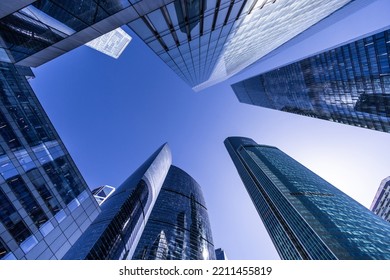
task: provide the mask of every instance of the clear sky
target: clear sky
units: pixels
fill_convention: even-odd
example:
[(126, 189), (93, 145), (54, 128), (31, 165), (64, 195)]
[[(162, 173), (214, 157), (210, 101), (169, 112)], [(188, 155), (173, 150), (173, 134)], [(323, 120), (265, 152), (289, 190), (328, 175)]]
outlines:
[(224, 139), (229, 136), (243, 136), (253, 138), (257, 143), (276, 146), (364, 205), (369, 207), (381, 180), (390, 175), (388, 165), (390, 154), (390, 134), (310, 118), (239, 103), (232, 90), (230, 84), (329, 47), (390, 25), (390, 0), (356, 0), (371, 4), (356, 12), (325, 20), (334, 23), (331, 27), (320, 26), (311, 30), (284, 47), (275, 55), (227, 81), (196, 94), (135, 35), (127, 29), (133, 40), (118, 61), (84, 46), (66, 54), (36, 69), (32, 85), (38, 97), (91, 189), (104, 184), (118, 186), (163, 143), (168, 142), (173, 153), (173, 163), (187, 172), (202, 186), (210, 217), (215, 247), (223, 247), (230, 259), (279, 259), (275, 250), (223, 144)]

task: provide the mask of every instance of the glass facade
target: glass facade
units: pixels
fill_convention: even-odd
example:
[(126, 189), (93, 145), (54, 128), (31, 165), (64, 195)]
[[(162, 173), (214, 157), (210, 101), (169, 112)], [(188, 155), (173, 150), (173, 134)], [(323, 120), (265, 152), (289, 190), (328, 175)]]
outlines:
[(241, 0), (235, 1), (197, 0), (193, 1), (185, 0), (176, 0), (150, 11), (135, 20), (128, 23), (128, 25), (172, 70), (190, 86), (194, 86), (208, 79), (211, 74), (236, 21), (244, 16), (247, 12), (248, 8), (244, 9), (248, 2), (254, 2)]
[(390, 30), (379, 33), (305, 59), (237, 83), (232, 86), (240, 102), (317, 118), (390, 133)]
[(222, 248), (219, 248), (215, 250), (216, 259), (219, 260), (228, 260), (228, 259), (225, 252)]
[[(176, 0), (146, 12), (143, 8), (139, 18), (129, 22), (128, 26), (170, 67), (187, 83), (195, 89), (201, 89), (227, 78), (248, 66), (319, 21), (350, 2), (352, 0), (329, 0), (320, 2), (311, 0), (300, 1), (248, 0), (198, 0), (194, 1), (184, 0)], [(139, 6), (147, 6), (146, 0)]]
[(382, 181), (380, 185), (373, 201), (371, 205), (370, 210), (374, 212), (377, 215), (387, 221), (390, 222), (390, 177), (387, 177)]
[(314, 0), (285, 0), (281, 1), (269, 0), (116, 0), (107, 1), (87, 0), (38, 0), (25, 7), (5, 16), (0, 19), (0, 61), (13, 62), (19, 65), (35, 67), (66, 52), (101, 36), (125, 24), (129, 26), (175, 73), (196, 90), (212, 85), (237, 73), (318, 22), (354, 0), (324, 0), (319, 2)]
[(76, 167), (37, 99), (28, 82), (25, 75), (33, 76), (31, 69), (15, 66), (9, 63), (0, 63), (0, 259), (60, 259), (96, 216), (99, 212), (99, 208), (87, 186)]
[(66, 255), (63, 259), (121, 260), (125, 259), (172, 260), (186, 259), (190, 260), (215, 259), (215, 256), (207, 210), (201, 189), (197, 182), (186, 173), (171, 164), (172, 159), (170, 150), (167, 144), (164, 144), (120, 186), (101, 205), (101, 213)]
[(35, 67), (73, 49), (114, 30), (138, 16), (133, 7), (133, 5), (141, 1), (113, 0), (108, 1), (88, 0), (37, 0), (26, 6), (20, 7), (15, 4), (20, 9), (0, 18), (0, 61), (16, 63), (20, 65)]
[(133, 259), (144, 260), (196, 260), (215, 259), (214, 249), (210, 225), (203, 195), (200, 187), (196, 181), (184, 171), (172, 165), (165, 180), (147, 223), (134, 254)]
[(154, 206), (164, 180), (167, 174), (172, 160), (169, 145), (165, 144), (153, 154), (120, 186), (115, 191), (101, 206), (101, 213), (71, 249), (64, 257), (64, 259), (72, 259), (115, 260), (131, 259), (137, 243)]
[(390, 259), (390, 224), (378, 217), (370, 211), (277, 148), (258, 144), (251, 139), (240, 137), (230, 137), (225, 140), (225, 145), (252, 200), (279, 254), (282, 259)]

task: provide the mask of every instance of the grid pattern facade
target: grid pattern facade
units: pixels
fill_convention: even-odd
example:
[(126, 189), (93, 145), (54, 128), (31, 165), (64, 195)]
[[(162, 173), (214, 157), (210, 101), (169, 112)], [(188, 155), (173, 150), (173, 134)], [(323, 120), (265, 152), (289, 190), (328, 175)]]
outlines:
[(325, 52), (237, 83), (232, 86), (240, 102), (317, 118), (390, 133), (390, 31), (388, 30)]
[(370, 210), (374, 212), (377, 215), (387, 221), (390, 222), (390, 177), (387, 177), (382, 181), (380, 185), (370, 208)]
[(0, 259), (60, 259), (77, 239), (86, 229), (99, 212), (99, 207), (41, 106), (24, 75), (33, 73), (28, 68), (18, 67), (8, 63), (0, 63), (0, 215)]
[(225, 144), (250, 195), (252, 200), (282, 259), (390, 259), (390, 225), (367, 209), (290, 157), (276, 148), (257, 144), (252, 139), (236, 137), (231, 137), (225, 140)]
[[(20, 65), (35, 67), (74, 48), (82, 45), (115, 29), (139, 16), (134, 7), (142, 0), (112, 0), (108, 1), (88, 0), (38, 0), (25, 7), (19, 10), (0, 18), (0, 61), (16, 63)], [(156, 6), (155, 2), (149, 6)]]
[(272, 0), (197, 0), (193, 1), (185, 0), (176, 0), (155, 10), (151, 10), (128, 24), (151, 49), (188, 84), (198, 89), (211, 85), (240, 71), (319, 21), (350, 2), (352, 0), (330, 0), (318, 2), (312, 0), (298, 1), (282, 0), (278, 1)]
[(37, 0), (24, 8), (0, 18), (0, 61), (12, 62), (21, 65), (35, 67), (92, 40), (125, 24), (135, 31), (140, 38), (180, 77), (191, 86), (198, 90), (227, 78), (243, 69), (353, 0), (324, 0), (320, 2), (313, 0), (145, 0), (113, 0), (109, 1), (87, 0)]
[(236, 21), (245, 16), (248, 12), (249, 3), (254, 1), (238, 0), (239, 1), (216, 0), (197, 0), (193, 1), (185, 0), (175, 0), (170, 3), (150, 12), (131, 22), (128, 25), (173, 71), (189, 85), (194, 86), (201, 83), (209, 78), (223, 49), (229, 35)]
[(152, 260), (196, 260), (215, 259), (215, 255), (210, 225), (203, 195), (200, 187), (195, 180), (182, 170), (172, 165), (169, 171), (143, 233), (135, 251), (133, 259)]

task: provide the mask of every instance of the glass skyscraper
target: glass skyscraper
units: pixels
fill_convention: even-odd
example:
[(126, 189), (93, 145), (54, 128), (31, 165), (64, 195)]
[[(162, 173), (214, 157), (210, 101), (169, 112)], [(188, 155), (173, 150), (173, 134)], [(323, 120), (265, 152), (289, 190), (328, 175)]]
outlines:
[(383, 179), (380, 185), (372, 203), (370, 209), (372, 211), (377, 215), (387, 221), (390, 222), (390, 177), (386, 177), (388, 178)]
[(185, 259), (215, 259), (210, 226), (207, 211), (199, 185), (185, 172), (171, 164), (172, 156), (168, 145), (164, 144), (139, 167), (101, 206), (101, 213), (66, 255), (63, 259)]
[(17, 66), (7, 63), (0, 62), (0, 235), (0, 259), (60, 259), (82, 234), (99, 212), (98, 205), (36, 97), (25, 76), (34, 76), (29, 68)]
[[(236, 1), (224, 0), (172, 0), (165, 3), (156, 9), (142, 9), (140, 17), (128, 23), (129, 27), (170, 67), (188, 84), (198, 90), (219, 82), (237, 73), (316, 23), (351, 2), (351, 0), (328, 0), (324, 1), (306, 0), (302, 1), (286, 0), (281, 1), (267, 0), (240, 0)], [(147, 6), (147, 1), (141, 1), (140, 6)]]
[(27, 1), (20, 0), (0, 8), (0, 61), (10, 62), (23, 66), (36, 67), (73, 49), (89, 42), (105, 34), (114, 30), (139, 16), (134, 7), (139, 0), (132, 1), (114, 0), (106, 1), (84, 0), (45, 0)]
[(101, 205), (101, 213), (94, 221), (87, 230), (64, 257), (64, 259), (87, 259), (102, 260), (107, 259), (131, 259), (134, 251), (134, 246), (138, 241), (153, 208), (162, 185), (172, 161), (171, 153), (168, 145), (164, 144), (151, 155), (123, 184), (119, 186), (111, 196)]
[(390, 31), (387, 30), (311, 57), (248, 79), (232, 85), (235, 92), (240, 102), (331, 121), (390, 133)]
[(170, 67), (188, 84), (198, 90), (216, 83), (237, 73), (318, 22), (354, 0), (304, 0), (300, 1), (288, 0), (190, 0), (115, 0), (107, 1), (85, 0), (71, 0), (65, 1), (51, 0), (24, 1), (20, 0), (13, 4), (0, 9), (0, 61), (10, 62), (25, 66), (35, 67), (126, 24)]
[[(102, 204), (102, 214), (99, 207), (35, 96), (25, 76), (33, 76), (29, 67), (36, 67), (66, 52), (101, 36), (164, 6), (175, 1), (164, 0), (142, 1), (114, 0), (110, 1), (80, 0), (61, 1), (57, 0), (18, 0), (0, 5), (0, 88), (1, 92), (0, 107), (0, 165), (0, 259), (62, 259), (70, 247), (77, 248), (66, 254), (71, 258), (122, 259), (131, 257), (135, 248), (131, 246), (139, 239), (170, 165), (170, 154), (168, 146), (164, 146), (146, 163), (132, 176)], [(182, 14), (181, 30), (186, 29), (187, 15)], [(200, 7), (191, 4), (190, 14), (195, 15)], [(199, 222), (199, 230), (210, 229)], [(198, 233), (209, 242), (208, 234)], [(122, 44), (118, 41), (118, 54), (122, 49)], [(193, 219), (197, 219), (198, 212), (194, 210)], [(189, 28), (193, 29), (198, 24), (192, 23)], [(200, 251), (206, 254), (207, 250), (202, 247)], [(89, 234), (83, 234), (88, 229)], [(81, 241), (76, 243), (81, 235)], [(210, 259), (214, 253), (210, 252)]]
[(170, 168), (154, 207), (135, 251), (133, 259), (160, 260), (190, 260), (215, 259), (211, 230), (206, 207), (202, 192), (198, 183), (189, 175), (178, 167), (172, 165)]
[(224, 143), (251, 198), (279, 254), (282, 259), (390, 259), (390, 224), (382, 219), (323, 179), (275, 147), (259, 145), (250, 138), (238, 137), (228, 137)]

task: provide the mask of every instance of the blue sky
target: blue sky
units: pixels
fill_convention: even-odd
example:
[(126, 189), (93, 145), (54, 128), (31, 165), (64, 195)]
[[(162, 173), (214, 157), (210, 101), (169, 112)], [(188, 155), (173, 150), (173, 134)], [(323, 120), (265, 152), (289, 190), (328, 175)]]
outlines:
[(224, 248), (230, 259), (279, 259), (275, 250), (223, 145), (224, 139), (229, 136), (244, 136), (253, 138), (258, 143), (276, 146), (364, 205), (369, 207), (381, 180), (389, 175), (388, 161), (390, 157), (389, 134), (285, 113), (239, 103), (230, 87), (235, 82), (333, 46), (362, 35), (390, 26), (390, 0), (365, 1), (359, 2), (373, 2), (362, 10), (332, 18), (327, 18), (325, 23), (335, 22), (331, 27), (324, 24), (310, 30), (284, 47), (273, 56), (225, 82), (196, 93), (182, 81), (135, 35), (127, 29), (134, 39), (118, 60), (113, 59), (84, 46), (66, 54), (34, 70), (36, 77), (32, 82), (34, 90), (91, 189), (103, 184), (118, 186), (153, 152), (164, 142), (169, 142), (173, 155), (173, 163), (190, 174), (202, 187), (209, 211), (215, 246)]

